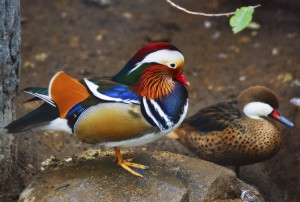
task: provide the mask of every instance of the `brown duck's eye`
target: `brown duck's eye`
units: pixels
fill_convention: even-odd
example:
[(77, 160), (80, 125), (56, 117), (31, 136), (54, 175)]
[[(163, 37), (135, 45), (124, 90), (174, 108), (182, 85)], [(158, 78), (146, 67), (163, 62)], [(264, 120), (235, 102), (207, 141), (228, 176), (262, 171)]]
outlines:
[(171, 62), (170, 67), (175, 68), (176, 66), (176, 64), (172, 63)]

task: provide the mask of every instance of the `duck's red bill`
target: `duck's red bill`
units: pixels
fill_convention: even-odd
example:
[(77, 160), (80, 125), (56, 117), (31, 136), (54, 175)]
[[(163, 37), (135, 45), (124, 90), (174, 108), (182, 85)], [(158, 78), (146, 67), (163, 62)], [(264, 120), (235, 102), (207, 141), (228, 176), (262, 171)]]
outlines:
[(290, 121), (284, 117), (280, 115), (279, 111), (275, 109), (274, 109), (270, 115), (269, 116), (278, 121), (286, 125), (291, 127), (295, 125)]
[(189, 86), (190, 85), (186, 78), (184, 77), (183, 73), (180, 73), (175, 79), (180, 82), (186, 86)]

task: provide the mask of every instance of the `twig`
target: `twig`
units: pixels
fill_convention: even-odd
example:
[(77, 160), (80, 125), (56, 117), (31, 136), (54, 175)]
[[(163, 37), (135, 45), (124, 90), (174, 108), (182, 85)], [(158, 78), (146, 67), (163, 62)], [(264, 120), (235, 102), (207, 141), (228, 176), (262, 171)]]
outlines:
[[(208, 13), (196, 12), (190, 11), (176, 4), (170, 0), (168, 0), (166, 1), (174, 7), (186, 13), (194, 15), (198, 15), (203, 16), (212, 17), (227, 16), (227, 17), (231, 15), (233, 15), (236, 13), (234, 12), (225, 13), (213, 14)], [(253, 8), (256, 8), (262, 5), (255, 5), (257, 6), (253, 6)]]

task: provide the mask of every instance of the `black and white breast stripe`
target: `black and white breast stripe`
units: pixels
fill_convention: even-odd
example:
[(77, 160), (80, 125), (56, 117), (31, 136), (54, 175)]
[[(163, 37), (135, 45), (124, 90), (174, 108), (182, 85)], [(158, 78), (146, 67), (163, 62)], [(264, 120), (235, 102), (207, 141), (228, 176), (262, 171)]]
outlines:
[(183, 114), (184, 109), (182, 107), (182, 111), (179, 113), (182, 113), (180, 117), (179, 115), (179, 119), (175, 117), (171, 117), (166, 114), (160, 104), (156, 101), (152, 99), (147, 99), (144, 97), (143, 97), (141, 109), (143, 114), (146, 119), (151, 125), (156, 126), (161, 130), (167, 130), (173, 127), (174, 127), (175, 124), (177, 124), (180, 118)]

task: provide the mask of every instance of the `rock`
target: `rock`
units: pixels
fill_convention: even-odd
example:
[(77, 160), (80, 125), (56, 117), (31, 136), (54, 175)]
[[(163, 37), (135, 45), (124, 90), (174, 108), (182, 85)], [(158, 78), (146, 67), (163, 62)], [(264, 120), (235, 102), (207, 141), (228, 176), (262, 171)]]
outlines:
[(70, 157), (64, 160), (57, 161), (54, 157), (52, 163), (48, 162), (44, 171), (39, 174), (23, 192), (20, 197), (19, 201), (105, 201), (229, 201), (241, 201), (240, 197), (241, 193), (241, 183), (232, 171), (228, 169), (215, 164), (182, 155), (168, 152), (138, 153), (125, 153), (124, 158), (135, 157), (134, 162), (140, 163), (149, 166), (149, 170), (139, 171), (143, 174), (144, 178), (134, 176), (118, 166), (114, 162), (114, 155), (110, 152), (89, 152), (93, 156), (75, 157)]
[(105, 8), (109, 6), (111, 6), (117, 3), (117, 0), (83, 0), (83, 3), (88, 5), (92, 5), (96, 6), (100, 8)]
[[(267, 201), (277, 202), (286, 201), (285, 196), (285, 194), (278, 187), (273, 181), (268, 174), (269, 170), (265, 168), (266, 161), (261, 163), (259, 163), (245, 166), (241, 167), (240, 172), (240, 179), (254, 186), (261, 191), (260, 192), (260, 193), (264, 198)], [(242, 189), (246, 190), (248, 189), (244, 188)]]
[(265, 202), (264, 198), (262, 197), (261, 193), (258, 192), (257, 189), (250, 185), (249, 185), (242, 181), (240, 181), (241, 193), (241, 198), (243, 202)]

